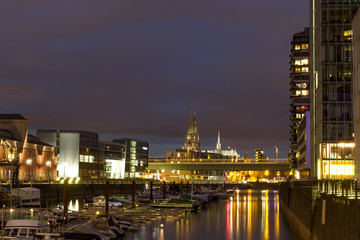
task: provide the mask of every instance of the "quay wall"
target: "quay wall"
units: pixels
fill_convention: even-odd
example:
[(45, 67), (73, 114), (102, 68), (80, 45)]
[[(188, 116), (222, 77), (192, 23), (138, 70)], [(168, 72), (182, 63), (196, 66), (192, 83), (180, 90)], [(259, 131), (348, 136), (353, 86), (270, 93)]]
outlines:
[(303, 239), (310, 239), (314, 240), (327, 239), (331, 240), (346, 239), (360, 239), (360, 228), (358, 224), (360, 221), (360, 199), (349, 199), (344, 197), (325, 194), (326, 193), (321, 193), (316, 190), (312, 190), (311, 186), (292, 186), (288, 183), (280, 185), (280, 204), (282, 213), (292, 229)]

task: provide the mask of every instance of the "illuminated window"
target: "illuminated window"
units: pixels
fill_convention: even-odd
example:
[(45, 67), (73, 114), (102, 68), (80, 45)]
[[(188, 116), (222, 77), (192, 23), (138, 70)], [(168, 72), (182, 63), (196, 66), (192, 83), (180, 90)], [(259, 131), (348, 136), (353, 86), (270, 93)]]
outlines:
[(309, 68), (307, 67), (302, 67), (301, 70), (301, 72), (309, 72)]
[(296, 66), (295, 71), (296, 73), (300, 73), (301, 72), (301, 68), (297, 67)]
[(300, 90), (296, 90), (295, 95), (297, 96), (301, 95), (301, 91)]
[(295, 50), (300, 50), (301, 48), (300, 44), (296, 44), (295, 46)]
[(298, 88), (306, 88), (307, 87), (307, 83), (297, 83), (296, 86)]
[(301, 47), (303, 49), (308, 49), (308, 44), (302, 44)]
[(307, 90), (302, 90), (301, 93), (301, 95), (305, 96), (309, 95), (309, 91)]
[(349, 40), (352, 39), (352, 30), (345, 30), (344, 33), (344, 38), (345, 40)]
[(309, 60), (307, 59), (302, 59), (301, 61), (301, 65), (308, 65), (309, 64)]
[(305, 114), (297, 113), (296, 116), (297, 119), (301, 119), (304, 115)]
[(301, 65), (301, 60), (295, 60), (295, 65)]

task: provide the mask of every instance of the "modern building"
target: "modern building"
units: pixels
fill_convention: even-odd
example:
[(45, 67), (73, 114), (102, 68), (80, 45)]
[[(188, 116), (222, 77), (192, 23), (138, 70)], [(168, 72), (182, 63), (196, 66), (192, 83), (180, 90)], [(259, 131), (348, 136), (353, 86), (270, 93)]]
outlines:
[(353, 54), (353, 96), (354, 132), (354, 140), (355, 146), (354, 151), (355, 173), (355, 179), (360, 179), (360, 15), (359, 10), (354, 18), (352, 23), (353, 31), (353, 38), (352, 42)]
[(311, 177), (319, 179), (329, 179), (350, 178), (354, 177), (354, 148), (353, 105), (352, 49), (352, 20), (356, 13), (360, 4), (358, 0), (311, 0), (310, 25), (310, 82), (311, 86), (310, 90), (311, 128)]
[(81, 131), (58, 130), (52, 129), (39, 129), (37, 132), (37, 136), (43, 141), (51, 145), (58, 147), (59, 151), (59, 160), (58, 165), (59, 177), (64, 178), (75, 178), (79, 177), (84, 178), (103, 178), (105, 175), (105, 162), (99, 160), (99, 151), (98, 147), (99, 143), (98, 134), (93, 132)]
[(297, 129), (297, 142), (298, 150), (296, 154), (297, 162), (297, 167), (298, 177), (301, 178), (309, 178), (310, 174), (310, 149), (307, 147), (310, 146), (310, 113), (311, 112), (307, 111), (301, 121)]
[(255, 162), (259, 162), (268, 161), (268, 157), (264, 155), (264, 150), (261, 148), (255, 148)]
[(305, 28), (304, 31), (294, 34), (291, 44), (290, 65), (290, 117), (289, 115), (290, 123), (290, 140), (289, 159), (292, 165), (292, 169), (297, 169), (297, 160), (296, 155), (298, 151), (297, 136), (297, 131), (300, 122), (304, 115), (306, 111), (309, 111), (310, 100), (309, 95), (309, 28)]
[(192, 115), (190, 112), (190, 117), (189, 122), (188, 129), (186, 133), (184, 144), (184, 149), (189, 150), (187, 151), (194, 150), (200, 150), (200, 140), (198, 131), (197, 127), (196, 118), (196, 113), (194, 113), (194, 117), (192, 119)]
[(27, 133), (29, 120), (18, 114), (0, 114), (0, 159), (1, 163), (0, 170), (0, 179), (5, 180), (41, 181), (50, 181), (57, 178), (57, 150), (55, 147), (43, 142), (38, 138)]
[(148, 163), (148, 143), (143, 141), (135, 140), (126, 138), (120, 139), (114, 139), (113, 142), (100, 140), (97, 133), (79, 130), (72, 131), (66, 130), (42, 129), (37, 131), (37, 136), (47, 143), (53, 144), (59, 148), (59, 158), (58, 169), (60, 177), (90, 179), (101, 179), (105, 178), (110, 179), (137, 178), (144, 174), (146, 168)]
[(127, 138), (122, 138), (120, 139), (114, 139), (113, 142), (116, 143), (120, 143), (124, 145), (125, 147), (125, 158), (126, 162), (125, 169), (125, 177), (128, 178), (138, 178), (143, 176), (147, 167), (148, 167), (148, 153), (149, 143), (145, 141), (143, 141)]

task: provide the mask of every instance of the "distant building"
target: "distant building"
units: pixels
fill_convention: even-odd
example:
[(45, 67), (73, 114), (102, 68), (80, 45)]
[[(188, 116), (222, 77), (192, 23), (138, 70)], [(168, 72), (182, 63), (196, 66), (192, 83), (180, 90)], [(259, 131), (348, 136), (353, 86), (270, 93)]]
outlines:
[(132, 139), (126, 138), (123, 138), (119, 139), (114, 139), (113, 142), (120, 143), (124, 145), (125, 145), (126, 166), (125, 171), (125, 177), (133, 178), (137, 178), (143, 175), (145, 171), (148, 166), (148, 153), (149, 143), (145, 141), (143, 141)]
[(194, 113), (194, 117), (192, 119), (192, 115), (190, 112), (190, 117), (189, 122), (188, 129), (186, 133), (184, 145), (184, 149), (189, 150), (187, 151), (194, 150), (200, 150), (200, 140), (198, 131), (197, 127), (196, 118), (196, 113)]
[(310, 147), (310, 112), (308, 111), (302, 119), (298, 127), (297, 132), (297, 143), (298, 147), (297, 156), (297, 169), (299, 172), (300, 178), (309, 178), (310, 174), (310, 158), (311, 160), (309, 145)]
[(55, 147), (40, 141), (40, 139), (34, 136), (28, 134), (28, 120), (19, 114), (0, 114), (0, 159), (1, 163), (0, 170), (0, 179), (7, 180), (13, 179), (14, 180), (24, 180), (28, 181), (35, 180), (45, 180), (47, 181), (57, 179), (57, 150)]
[(262, 148), (255, 148), (255, 162), (259, 162), (268, 161), (268, 157), (264, 155), (264, 152)]
[(247, 153), (246, 153), (244, 157), (244, 163), (250, 163), (250, 159)]
[(290, 141), (289, 158), (291, 162), (292, 169), (296, 169), (297, 165), (297, 161), (296, 154), (298, 150), (297, 137), (297, 129), (302, 118), (303, 118), (306, 111), (309, 111), (310, 100), (309, 95), (309, 28), (305, 28), (304, 31), (294, 34), (291, 44), (290, 65), (290, 117), (289, 115), (290, 123)]

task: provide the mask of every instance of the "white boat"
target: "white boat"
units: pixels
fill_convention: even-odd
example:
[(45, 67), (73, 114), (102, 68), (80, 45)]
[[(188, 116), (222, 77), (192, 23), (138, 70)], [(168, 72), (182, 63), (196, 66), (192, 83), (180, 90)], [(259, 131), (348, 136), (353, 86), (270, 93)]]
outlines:
[(11, 219), (13, 220), (8, 220), (6, 226), (5, 225), (3, 236), (5, 240), (14, 239), (33, 239), (37, 233), (49, 233), (50, 231), (50, 227), (47, 222), (33, 219)]

